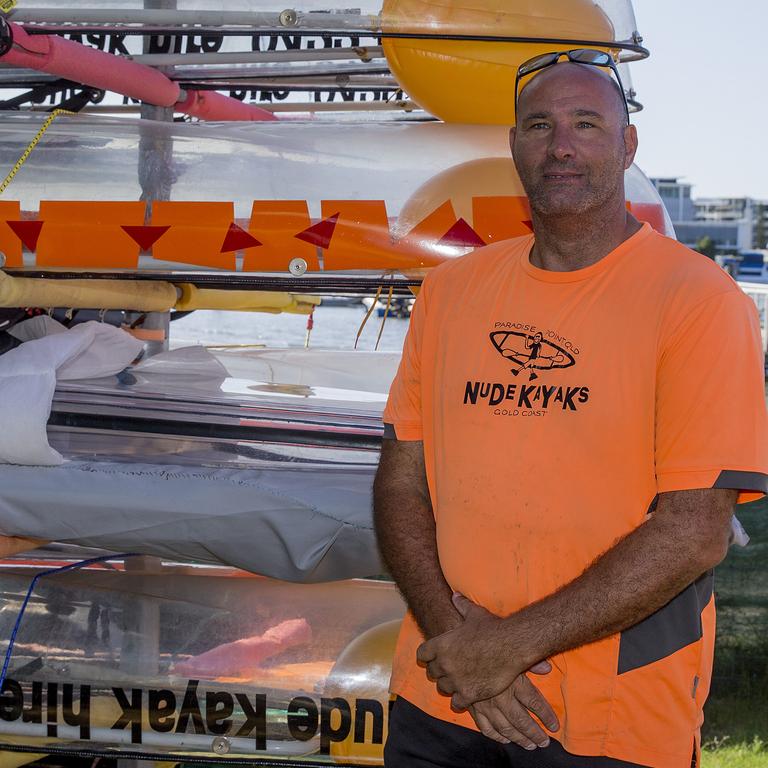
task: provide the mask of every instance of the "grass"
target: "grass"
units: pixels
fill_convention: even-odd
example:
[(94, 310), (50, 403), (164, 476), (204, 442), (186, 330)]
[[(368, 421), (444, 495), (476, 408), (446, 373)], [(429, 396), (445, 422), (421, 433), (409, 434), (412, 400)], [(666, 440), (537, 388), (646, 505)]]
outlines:
[(728, 745), (761, 743), (768, 754), (768, 703), (765, 696), (753, 699), (735, 695), (731, 696), (713, 696), (707, 703), (705, 710), (705, 724), (703, 729), (702, 738), (705, 745)]
[(712, 691), (706, 705), (703, 738), (702, 768), (768, 768), (768, 502), (764, 499), (753, 504), (740, 506), (736, 512), (753, 540), (746, 549), (732, 549), (727, 559), (717, 568), (715, 586), (718, 606), (717, 642)]
[(705, 744), (702, 756), (701, 768), (768, 768), (768, 745), (756, 737), (752, 742), (729, 746), (727, 742)]

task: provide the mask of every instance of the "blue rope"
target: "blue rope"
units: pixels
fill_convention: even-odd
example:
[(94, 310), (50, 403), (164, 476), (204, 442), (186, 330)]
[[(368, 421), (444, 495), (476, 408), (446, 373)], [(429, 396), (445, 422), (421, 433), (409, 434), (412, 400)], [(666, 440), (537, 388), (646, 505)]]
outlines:
[(39, 579), (45, 576), (63, 573), (110, 560), (123, 559), (133, 556), (133, 552), (124, 554), (114, 554), (88, 559), (72, 564), (39, 572), (32, 579), (12, 630), (11, 635), (0, 675), (0, 692), (2, 692), (17, 635), (26, 609)]

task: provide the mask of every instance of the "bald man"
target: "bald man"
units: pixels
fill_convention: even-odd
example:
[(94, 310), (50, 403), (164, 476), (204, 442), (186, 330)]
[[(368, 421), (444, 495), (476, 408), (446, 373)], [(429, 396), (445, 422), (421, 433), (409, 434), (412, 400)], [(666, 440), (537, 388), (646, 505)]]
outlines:
[[(713, 568), (726, 554), (734, 505), (768, 491), (768, 426), (765, 412), (760, 331), (755, 308), (730, 278), (710, 261), (638, 222), (625, 206), (624, 173), (634, 159), (638, 140), (614, 80), (601, 68), (559, 60), (537, 74), (520, 93), (517, 126), (511, 133), (511, 150), (531, 205), (534, 236), (497, 243), (436, 268), (427, 278), (415, 306), (401, 364), (385, 412), (385, 438), (374, 490), (375, 520), (382, 553), (409, 607), (398, 642), (391, 685), (395, 699), (385, 753), (387, 766), (619, 767), (687, 768), (697, 764), (702, 708), (709, 687), (714, 639)], [(504, 352), (516, 327), (520, 349), (528, 337), (540, 338), (542, 359), (567, 348), (567, 366), (527, 366), (538, 378), (516, 377)]]

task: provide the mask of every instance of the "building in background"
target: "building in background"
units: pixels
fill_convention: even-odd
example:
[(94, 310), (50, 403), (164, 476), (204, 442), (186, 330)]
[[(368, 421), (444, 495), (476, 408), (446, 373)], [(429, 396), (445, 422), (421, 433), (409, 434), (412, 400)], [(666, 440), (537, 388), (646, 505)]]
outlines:
[(673, 222), (679, 222), (692, 221), (695, 217), (695, 209), (691, 195), (692, 185), (675, 178), (652, 178), (651, 180), (663, 201), (669, 215)]
[(749, 198), (692, 198), (692, 185), (677, 178), (657, 178), (652, 180), (662, 199), (673, 223), (678, 239), (689, 247), (701, 249), (701, 243), (707, 243), (712, 255), (730, 255), (752, 250), (761, 250), (768, 247), (768, 201)]
[(749, 198), (700, 198), (694, 201), (695, 217), (696, 221), (723, 222), (742, 222), (749, 225), (751, 238), (751, 243), (746, 247), (756, 249), (763, 249), (767, 248), (768, 230), (768, 201), (762, 201)]

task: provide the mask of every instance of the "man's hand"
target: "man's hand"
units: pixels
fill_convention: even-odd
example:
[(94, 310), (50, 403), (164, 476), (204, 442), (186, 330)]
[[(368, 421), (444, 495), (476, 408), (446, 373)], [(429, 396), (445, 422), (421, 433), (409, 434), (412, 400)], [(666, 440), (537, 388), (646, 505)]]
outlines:
[[(473, 704), (469, 707), (469, 711), (479, 729), (485, 736), (503, 744), (513, 742), (526, 749), (532, 750), (538, 747), (547, 747), (550, 739), (531, 715), (535, 715), (552, 732), (559, 730), (559, 723), (552, 708), (529, 679), (526, 674), (522, 674), (505, 690), (496, 696)], [(453, 593), (452, 602), (464, 620), (494, 616), (458, 593)], [(528, 672), (540, 675), (548, 674), (551, 670), (549, 661), (543, 661), (534, 665)]]
[(452, 706), (456, 709), (466, 709), (472, 704), (495, 697), (504, 692), (529, 668), (539, 660), (531, 657), (527, 652), (518, 654), (511, 652), (508, 633), (510, 625), (509, 620), (504, 621), (459, 594), (453, 598), (454, 604), (464, 618), (464, 622), (456, 628), (422, 644), (417, 651), (417, 659), (421, 665), (426, 667), (428, 675), (436, 684), (439, 691), (452, 697)]
[[(485, 736), (503, 744), (512, 742), (528, 750), (549, 746), (549, 737), (532, 717), (531, 712), (552, 732), (559, 730), (559, 723), (554, 712), (546, 700), (524, 673), (515, 680), (509, 688), (496, 697), (470, 705), (469, 711), (478, 728)], [(537, 674), (547, 674), (551, 668), (547, 662), (541, 662), (530, 670)]]
[(506, 624), (501, 619), (475, 605), (468, 611), (462, 624), (456, 628), (423, 643), (417, 650), (417, 659), (442, 694), (451, 696), (453, 707), (458, 710), (465, 709), (476, 702), (492, 698), (509, 688), (518, 677), (537, 660), (512, 653), (506, 635)]
[(454, 707), (463, 708), (501, 693), (526, 669), (542, 658), (602, 639), (634, 625), (660, 608), (722, 560), (726, 553), (733, 509), (738, 493), (731, 489), (697, 489), (686, 491), (671, 491), (660, 494), (657, 509), (651, 517), (601, 555), (578, 577), (548, 596), (503, 619), (474, 611), (462, 625), (432, 639), (420, 646), (417, 657), (437, 683), (438, 690), (451, 696)]

